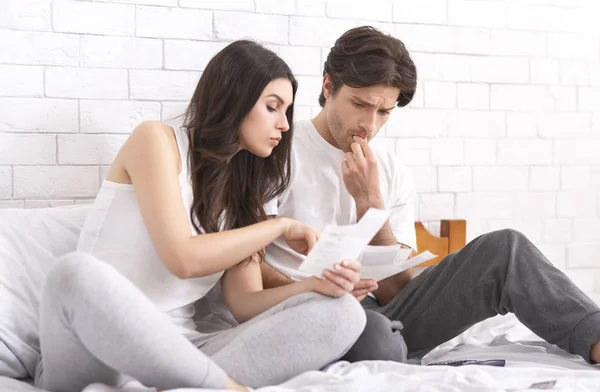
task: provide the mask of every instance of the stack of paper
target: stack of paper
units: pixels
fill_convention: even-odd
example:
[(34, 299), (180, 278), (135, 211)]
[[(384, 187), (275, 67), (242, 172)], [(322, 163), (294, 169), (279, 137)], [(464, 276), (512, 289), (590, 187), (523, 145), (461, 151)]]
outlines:
[(418, 265), (431, 259), (437, 256), (427, 251), (409, 259), (413, 250), (401, 248), (398, 244), (397, 246), (367, 246), (359, 259), (362, 265), (361, 272), (361, 278), (366, 279), (370, 279), (381, 280)]
[(381, 280), (436, 257), (428, 251), (409, 259), (412, 249), (402, 249), (400, 245), (384, 246), (369, 246), (368, 244), (385, 223), (389, 216), (389, 211), (380, 210), (371, 208), (365, 214), (360, 221), (355, 224), (342, 226), (327, 225), (321, 233), (319, 240), (299, 267), (300, 271), (307, 272), (316, 276), (321, 276), (325, 268), (334, 271), (334, 265), (344, 260), (361, 260), (361, 278), (367, 278)]

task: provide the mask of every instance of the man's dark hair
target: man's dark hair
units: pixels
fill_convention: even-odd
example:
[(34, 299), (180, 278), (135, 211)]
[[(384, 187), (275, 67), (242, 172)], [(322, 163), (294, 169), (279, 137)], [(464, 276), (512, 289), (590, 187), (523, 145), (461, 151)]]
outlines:
[[(343, 85), (355, 88), (367, 87), (381, 85), (399, 88), (400, 92), (397, 101), (397, 107), (405, 107), (412, 99), (416, 90), (417, 80), (417, 73), (416, 68), (403, 42), (371, 26), (361, 26), (349, 30), (337, 39), (330, 51), (324, 64), (324, 75), (328, 74), (332, 83), (331, 91), (334, 96)], [(319, 104), (324, 107), (326, 101), (322, 90), (319, 99)]]

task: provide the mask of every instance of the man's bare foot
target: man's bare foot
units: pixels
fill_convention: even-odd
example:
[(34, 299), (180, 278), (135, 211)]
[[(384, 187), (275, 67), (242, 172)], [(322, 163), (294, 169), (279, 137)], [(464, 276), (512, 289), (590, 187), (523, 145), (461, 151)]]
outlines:
[(600, 341), (598, 341), (592, 346), (590, 354), (590, 359), (595, 363), (600, 363)]
[(247, 388), (241, 385), (229, 378), (228, 377), (225, 386), (225, 387), (227, 390), (231, 390), (243, 392), (247, 392), (251, 391)]

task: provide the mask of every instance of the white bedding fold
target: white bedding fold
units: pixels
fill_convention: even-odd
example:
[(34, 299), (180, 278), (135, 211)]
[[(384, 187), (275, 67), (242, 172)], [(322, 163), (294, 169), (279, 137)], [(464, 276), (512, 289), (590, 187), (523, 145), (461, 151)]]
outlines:
[[(472, 359), (507, 359), (507, 364), (505, 368), (477, 365), (457, 367), (411, 365), (382, 361), (365, 361), (357, 363), (337, 362), (324, 371), (306, 372), (278, 386), (259, 388), (255, 392), (313, 392), (414, 391), (418, 392), (531, 391), (530, 386), (537, 383), (555, 383), (546, 391), (558, 391), (597, 392), (600, 387), (600, 365), (588, 365), (582, 358), (571, 355), (556, 347), (544, 342), (511, 316), (493, 318), (475, 326), (460, 336), (435, 349), (423, 359), (424, 363), (447, 360)], [(0, 392), (40, 392), (40, 390), (14, 380), (0, 377)], [(208, 392), (204, 389), (175, 389), (167, 392)], [(85, 392), (107, 392), (88, 387)]]

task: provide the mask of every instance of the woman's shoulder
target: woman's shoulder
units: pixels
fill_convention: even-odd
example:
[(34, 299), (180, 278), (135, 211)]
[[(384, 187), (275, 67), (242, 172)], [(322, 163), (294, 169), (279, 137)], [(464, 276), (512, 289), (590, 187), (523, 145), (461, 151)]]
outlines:
[(129, 137), (127, 143), (136, 149), (148, 149), (152, 150), (159, 149), (163, 150), (165, 149), (171, 152), (177, 152), (177, 141), (175, 135), (173, 126), (167, 124), (160, 121), (150, 121), (143, 121), (134, 128)]
[(154, 138), (164, 139), (166, 137), (174, 140), (174, 128), (170, 125), (158, 120), (147, 120), (143, 121), (136, 126), (131, 133), (130, 137), (138, 137), (156, 139)]
[(177, 167), (179, 166), (179, 151), (173, 126), (167, 124), (160, 121), (143, 121), (134, 128), (125, 144), (125, 153), (129, 159), (127, 161), (136, 161), (148, 159), (165, 159), (172, 160)]

